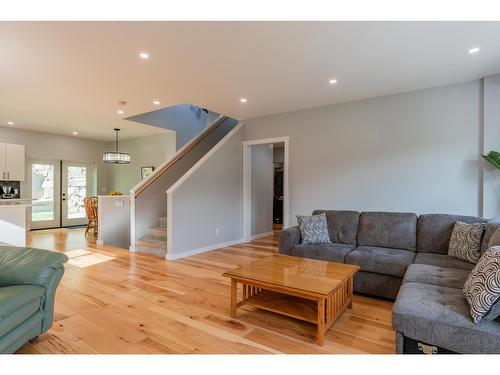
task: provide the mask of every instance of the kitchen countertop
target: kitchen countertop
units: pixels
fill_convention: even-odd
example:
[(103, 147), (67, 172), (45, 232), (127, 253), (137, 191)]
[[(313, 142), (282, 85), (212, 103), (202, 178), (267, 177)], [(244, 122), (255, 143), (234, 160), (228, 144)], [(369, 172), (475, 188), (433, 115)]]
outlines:
[(3, 207), (13, 207), (11, 206), (20, 207), (31, 207), (32, 205), (32, 200), (30, 199), (0, 199), (0, 208)]

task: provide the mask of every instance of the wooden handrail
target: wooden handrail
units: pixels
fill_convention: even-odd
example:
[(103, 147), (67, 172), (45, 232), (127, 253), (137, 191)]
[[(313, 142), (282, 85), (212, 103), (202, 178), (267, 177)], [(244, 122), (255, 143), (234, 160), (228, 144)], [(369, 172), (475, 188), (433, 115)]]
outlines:
[(161, 168), (158, 173), (154, 174), (149, 178), (145, 180), (145, 184), (138, 189), (138, 190), (134, 192), (134, 197), (137, 197), (170, 168), (178, 161), (194, 148), (223, 123), (227, 118), (226, 116), (221, 116), (214, 123), (211, 127), (207, 129), (190, 144), (185, 148), (170, 161), (166, 165)]

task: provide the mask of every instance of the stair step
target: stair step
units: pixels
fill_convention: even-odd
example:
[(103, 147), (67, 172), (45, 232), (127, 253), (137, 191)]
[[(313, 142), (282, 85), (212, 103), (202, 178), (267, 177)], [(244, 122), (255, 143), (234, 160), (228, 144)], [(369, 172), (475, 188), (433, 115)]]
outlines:
[(166, 228), (167, 224), (167, 218), (165, 215), (164, 217), (160, 217), (159, 220), (160, 227), (165, 228)]
[(136, 252), (144, 253), (161, 257), (165, 257), (167, 249), (167, 242), (164, 240), (159, 240), (148, 236), (136, 241)]
[(167, 236), (167, 229), (164, 227), (153, 227), (149, 229), (149, 236), (153, 239), (162, 240), (166, 240)]

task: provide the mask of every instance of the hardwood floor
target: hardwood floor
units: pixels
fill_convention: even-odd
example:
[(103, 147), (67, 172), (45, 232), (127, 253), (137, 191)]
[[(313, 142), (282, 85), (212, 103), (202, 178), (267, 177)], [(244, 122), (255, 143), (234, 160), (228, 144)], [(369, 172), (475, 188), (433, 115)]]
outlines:
[(38, 342), (25, 344), (18, 353), (217, 353), (221, 354), (238, 353), (395, 353), (394, 332), (391, 327), (391, 302), (355, 295), (353, 309), (346, 311), (327, 333), (323, 348), (315, 344), (316, 330), (315, 325), (257, 309), (249, 305), (239, 308), (237, 320), (230, 317), (230, 280), (221, 274), (227, 270), (261, 257), (277, 252), (277, 235), (249, 243), (228, 247), (175, 261), (168, 261), (148, 255), (134, 254), (122, 249), (96, 245), (94, 241), (84, 239), (84, 229), (57, 229), (31, 232), (27, 242), (32, 246), (65, 252), (71, 259), (57, 293), (54, 324), (51, 330), (41, 336)]

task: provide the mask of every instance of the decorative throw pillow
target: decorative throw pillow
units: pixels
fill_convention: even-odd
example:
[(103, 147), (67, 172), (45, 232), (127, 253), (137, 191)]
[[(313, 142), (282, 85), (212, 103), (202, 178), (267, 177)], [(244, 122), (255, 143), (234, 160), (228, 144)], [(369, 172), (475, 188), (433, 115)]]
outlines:
[(453, 229), (451, 237), (449, 242), (448, 255), (471, 263), (477, 263), (481, 254), (481, 243), (485, 228), (485, 224), (481, 223), (466, 224), (462, 222), (456, 222)]
[(302, 244), (317, 244), (332, 243), (331, 239), (330, 239), (327, 225), (326, 214), (322, 213), (323, 214), (308, 216), (301, 216), (297, 215), (297, 221), (301, 235), (302, 239)]
[(480, 259), (475, 267), (471, 272), (466, 281), (463, 288), (464, 295), (469, 305), (472, 320), (476, 323), (483, 319), (486, 315), (488, 320), (492, 320), (496, 318), (492, 313), (493, 311), (500, 312), (496, 305), (500, 299), (500, 246), (496, 246), (489, 248)]

